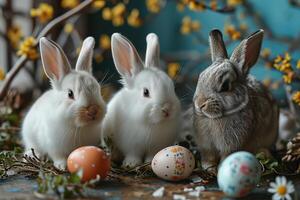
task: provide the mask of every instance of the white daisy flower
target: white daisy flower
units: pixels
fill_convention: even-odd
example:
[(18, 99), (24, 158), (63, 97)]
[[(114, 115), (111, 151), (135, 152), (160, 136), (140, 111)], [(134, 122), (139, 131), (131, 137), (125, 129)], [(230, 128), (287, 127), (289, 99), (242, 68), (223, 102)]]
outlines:
[(282, 176), (282, 177), (277, 176), (279, 177), (276, 177), (275, 182), (271, 182), (270, 185), (270, 189), (269, 187), (268, 192), (273, 193), (272, 200), (292, 200), (291, 195), (289, 195), (295, 191), (294, 186), (291, 181), (287, 181), (286, 177)]

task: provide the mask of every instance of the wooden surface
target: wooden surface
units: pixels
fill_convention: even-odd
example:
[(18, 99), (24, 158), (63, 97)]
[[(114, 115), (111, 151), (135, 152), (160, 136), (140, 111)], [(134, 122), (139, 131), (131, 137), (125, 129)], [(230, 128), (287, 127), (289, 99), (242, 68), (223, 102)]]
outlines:
[[(202, 192), (199, 198), (189, 196), (182, 190), (185, 188), (195, 187), (199, 185), (204, 185), (201, 183), (193, 183), (190, 181), (175, 183), (166, 182), (155, 178), (138, 179), (133, 177), (122, 177), (122, 181), (118, 180), (106, 181), (101, 182), (93, 189), (87, 189), (85, 193), (86, 198), (82, 199), (105, 199), (109, 200), (130, 199), (154, 199), (151, 193), (163, 185), (167, 189), (163, 198), (156, 198), (159, 199), (172, 199), (174, 194), (183, 194), (189, 199), (217, 200), (220, 199), (229, 200), (230, 198), (224, 196), (218, 189), (215, 181), (205, 184), (206, 190)], [(35, 179), (29, 179), (22, 176), (17, 176), (3, 180), (0, 180), (0, 200), (5, 199), (37, 199), (42, 197), (48, 199), (55, 199), (55, 195), (49, 195), (45, 196), (36, 194), (37, 186)], [(240, 199), (251, 200), (267, 200), (271, 199), (271, 195), (267, 191), (269, 184), (269, 180), (273, 181), (274, 177), (263, 178), (262, 182), (249, 196)], [(300, 195), (300, 176), (295, 176), (293, 177), (288, 177), (289, 180), (293, 180), (298, 198)]]

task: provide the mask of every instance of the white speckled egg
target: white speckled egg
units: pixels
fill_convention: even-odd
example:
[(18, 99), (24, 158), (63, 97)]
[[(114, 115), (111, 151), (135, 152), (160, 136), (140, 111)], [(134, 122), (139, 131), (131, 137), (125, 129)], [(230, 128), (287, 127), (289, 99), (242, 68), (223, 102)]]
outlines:
[(173, 181), (177, 181), (182, 180), (188, 177), (192, 172), (195, 166), (195, 160), (193, 154), (187, 149), (181, 146), (171, 146), (164, 149), (158, 152), (154, 157), (151, 164), (153, 172), (159, 177), (163, 179)]
[(247, 195), (259, 182), (262, 173), (261, 166), (255, 156), (248, 152), (242, 151), (231, 154), (227, 157), (221, 164), (219, 168), (217, 178), (219, 187), (222, 189), (225, 194), (231, 197), (242, 197)]

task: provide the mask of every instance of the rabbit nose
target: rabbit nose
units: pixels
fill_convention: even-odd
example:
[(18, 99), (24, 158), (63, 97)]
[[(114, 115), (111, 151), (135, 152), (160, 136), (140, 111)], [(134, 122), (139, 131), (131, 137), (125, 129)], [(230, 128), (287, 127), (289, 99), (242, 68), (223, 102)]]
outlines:
[(90, 117), (94, 119), (97, 115), (99, 111), (99, 109), (97, 105), (91, 105), (87, 107), (87, 115)]
[(165, 108), (163, 108), (162, 111), (165, 118), (169, 117), (170, 113), (169, 109)]

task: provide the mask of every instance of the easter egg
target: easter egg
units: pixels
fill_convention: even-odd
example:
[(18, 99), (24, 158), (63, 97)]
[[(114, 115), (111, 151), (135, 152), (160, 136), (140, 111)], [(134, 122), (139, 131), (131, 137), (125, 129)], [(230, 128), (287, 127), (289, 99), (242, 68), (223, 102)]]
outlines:
[(262, 173), (261, 166), (255, 156), (248, 152), (241, 151), (232, 154), (227, 157), (221, 164), (219, 168), (217, 178), (218, 184), (225, 194), (231, 197), (242, 197), (247, 195), (259, 182)]
[(173, 181), (177, 181), (182, 180), (190, 176), (195, 166), (195, 160), (193, 154), (187, 149), (181, 146), (171, 146), (164, 149), (158, 152), (154, 157), (151, 164), (152, 169), (155, 174), (159, 177), (165, 180)]
[(108, 174), (110, 169), (110, 159), (108, 155), (101, 149), (97, 147), (93, 146), (84, 146), (79, 148), (78, 148), (72, 152), (69, 156), (67, 160), (67, 166), (70, 173), (74, 173), (81, 169), (82, 169), (82, 176), (81, 180), (84, 182), (89, 180), (94, 179), (99, 175), (101, 179), (105, 179)]

